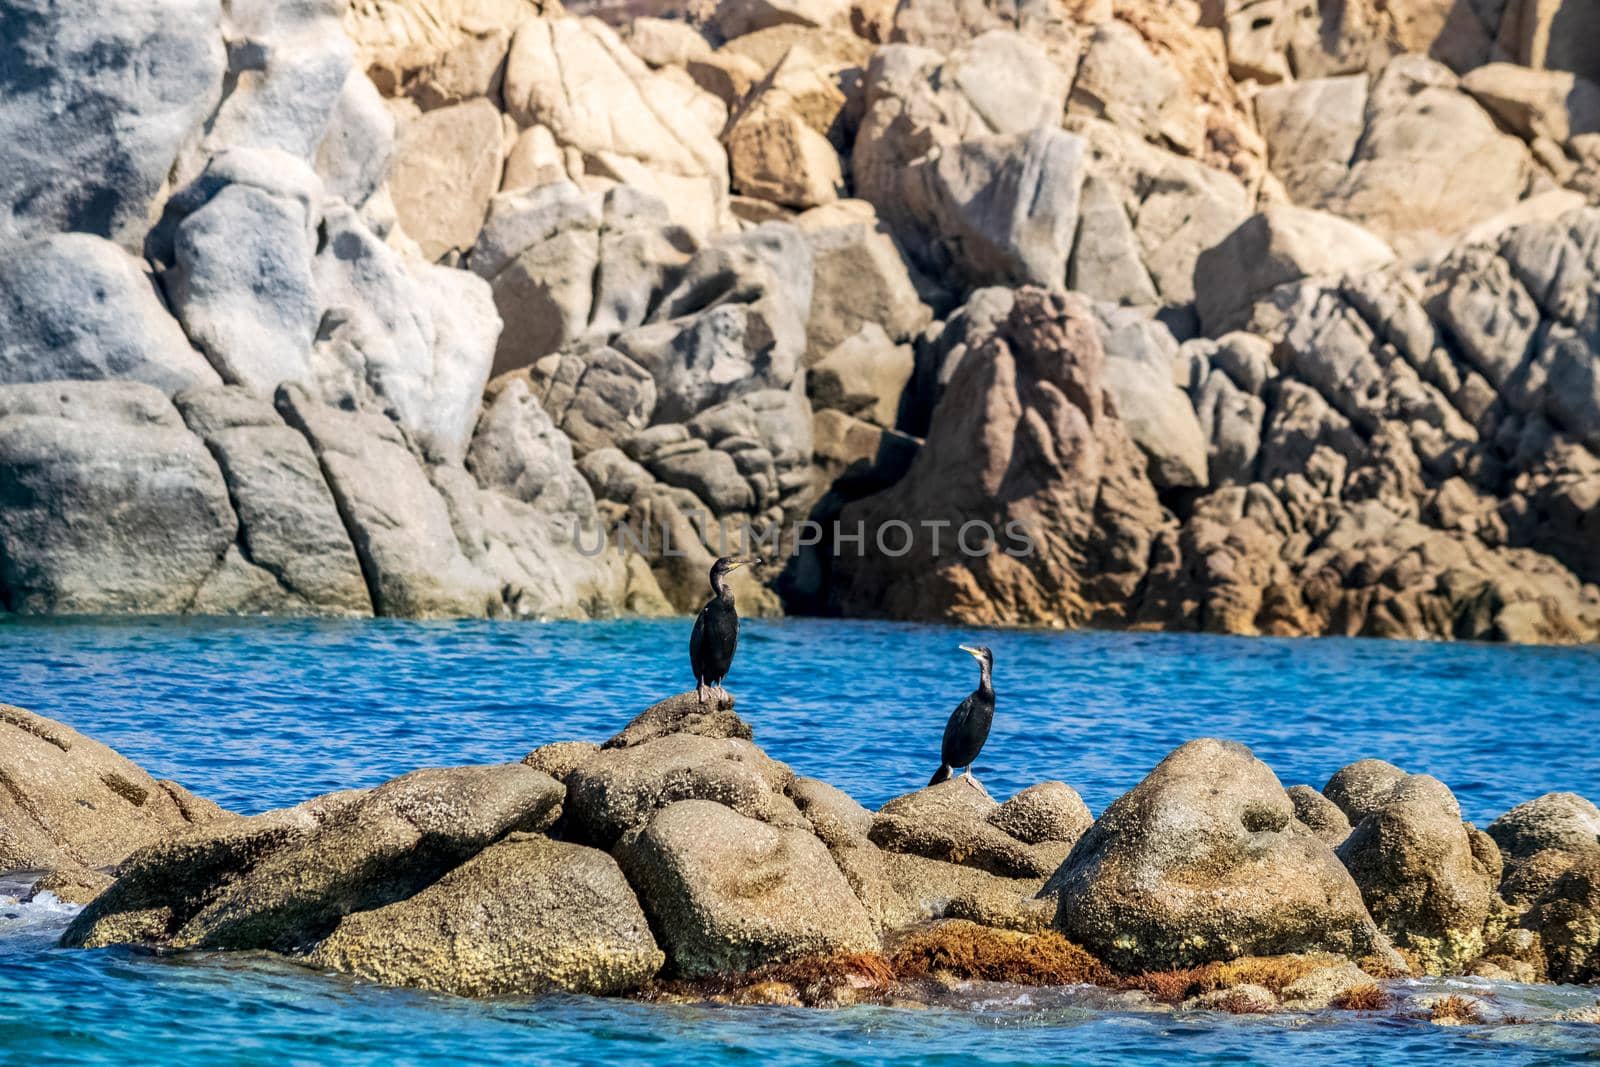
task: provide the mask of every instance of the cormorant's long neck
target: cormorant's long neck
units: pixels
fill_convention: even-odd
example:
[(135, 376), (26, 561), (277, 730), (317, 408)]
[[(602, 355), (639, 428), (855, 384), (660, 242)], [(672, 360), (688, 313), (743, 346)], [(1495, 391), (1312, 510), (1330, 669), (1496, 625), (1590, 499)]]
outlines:
[(991, 666), (989, 664), (980, 662), (981, 675), (980, 679), (979, 692), (986, 694), (992, 697), (993, 695)]
[(734, 601), (733, 593), (726, 583), (725, 575), (717, 574), (712, 576), (711, 581), (712, 590), (715, 597), (726, 604), (732, 605)]

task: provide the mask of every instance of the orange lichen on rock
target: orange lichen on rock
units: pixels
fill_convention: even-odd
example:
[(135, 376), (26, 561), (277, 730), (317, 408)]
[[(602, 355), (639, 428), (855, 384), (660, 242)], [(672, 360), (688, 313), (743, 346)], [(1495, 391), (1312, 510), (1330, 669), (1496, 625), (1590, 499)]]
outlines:
[(1149, 972), (1123, 979), (1122, 987), (1144, 992), (1157, 1001), (1176, 1004), (1195, 996), (1240, 985), (1257, 985), (1281, 996), (1287, 987), (1318, 970), (1338, 962), (1336, 957), (1308, 955), (1246, 957), (1230, 961), (1205, 964), (1194, 968)]
[(1390, 1005), (1391, 999), (1388, 993), (1374, 982), (1353, 987), (1338, 994), (1333, 998), (1332, 1006), (1338, 1009), (1354, 1011), (1383, 1011)]
[(962, 979), (1003, 982), (1025, 985), (1111, 984), (1113, 978), (1108, 968), (1085, 950), (1054, 931), (1026, 934), (982, 926), (965, 920), (952, 920), (915, 932), (898, 943), (891, 958), (892, 967), (903, 980), (947, 975)]

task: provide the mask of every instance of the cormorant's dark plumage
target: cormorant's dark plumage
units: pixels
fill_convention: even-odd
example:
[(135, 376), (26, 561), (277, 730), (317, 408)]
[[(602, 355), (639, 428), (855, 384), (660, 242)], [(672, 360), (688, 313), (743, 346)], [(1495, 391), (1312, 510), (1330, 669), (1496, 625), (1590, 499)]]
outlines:
[(961, 649), (974, 656), (979, 662), (981, 671), (980, 684), (954, 711), (947, 722), (941, 748), (941, 765), (928, 784), (937, 784), (948, 779), (955, 768), (964, 768), (970, 778), (970, 768), (986, 742), (993, 719), (995, 700), (992, 684), (993, 655), (989, 648), (962, 645)]
[(719, 690), (731, 666), (738, 640), (738, 618), (733, 595), (725, 580), (728, 574), (742, 566), (761, 562), (758, 558), (723, 557), (717, 560), (710, 571), (710, 583), (713, 595), (698, 613), (690, 638), (690, 658), (696, 681), (699, 700), (704, 704), (707, 685)]

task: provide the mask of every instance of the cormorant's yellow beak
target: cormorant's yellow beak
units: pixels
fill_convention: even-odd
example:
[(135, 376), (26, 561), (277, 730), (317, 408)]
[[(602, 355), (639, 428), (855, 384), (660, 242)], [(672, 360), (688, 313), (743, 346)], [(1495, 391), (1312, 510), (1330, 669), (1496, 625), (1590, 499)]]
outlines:
[(759, 557), (750, 557), (735, 560), (731, 565), (729, 570), (735, 570), (748, 565), (758, 564), (762, 562)]
[(979, 650), (972, 646), (962, 645), (958, 646), (960, 650), (972, 655), (976, 658), (982, 656)]

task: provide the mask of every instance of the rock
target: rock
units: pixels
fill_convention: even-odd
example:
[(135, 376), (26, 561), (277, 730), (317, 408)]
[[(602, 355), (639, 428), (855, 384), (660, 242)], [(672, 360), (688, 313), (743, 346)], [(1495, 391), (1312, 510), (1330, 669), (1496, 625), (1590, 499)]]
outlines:
[(60, 869), (72, 877), (42, 886), (66, 901), (85, 894), (63, 892), (76, 884), (87, 890), (98, 886), (97, 869), (114, 867), (135, 850), (194, 827), (230, 817), (218, 807), (191, 794), (175, 782), (155, 780), (136, 764), (63, 724), (17, 707), (0, 704), (0, 776), (8, 785), (0, 805), (4, 828), (0, 833), (0, 870), (39, 868)]
[(869, 323), (813, 365), (807, 378), (808, 391), (814, 408), (839, 410), (858, 415), (882, 427), (893, 428), (898, 415), (901, 395), (911, 377), (914, 361), (910, 346), (895, 345), (881, 327)]
[(669, 972), (688, 977), (741, 971), (806, 955), (877, 951), (878, 941), (867, 913), (819, 840), (807, 829), (773, 827), (708, 800), (685, 800), (662, 809), (642, 830), (620, 843), (616, 854), (636, 889), (667, 954)]
[(733, 697), (729, 693), (725, 703), (709, 696), (705, 704), (700, 703), (694, 690), (665, 699), (642, 712), (620, 732), (604, 743), (603, 748), (631, 748), (668, 735), (683, 734), (713, 739), (735, 739), (749, 741), (753, 736), (751, 729), (734, 711)]
[(894, 799), (885, 804), (874, 820), (870, 834), (871, 841), (885, 851), (911, 854), (974, 867), (1008, 878), (1042, 878), (1058, 867), (1071, 842), (1055, 841), (1028, 844), (1010, 835), (989, 819), (1000, 807), (968, 780), (957, 778)]
[[(307, 167), (287, 157), (266, 157), (296, 189), (292, 191), (277, 185), (278, 172), (259, 178), (257, 158), (237, 153), (213, 161), (206, 174), (181, 196), (185, 205), (200, 200), (175, 226), (172, 271), (164, 278), (171, 307), (191, 340), (201, 348), (226, 384), (242, 385), (259, 395), (270, 395), (279, 383), (309, 379), (309, 357), (322, 315), (311, 267), (318, 218), (312, 206), (317, 180)], [(248, 168), (242, 176), (231, 173), (237, 168)], [(213, 183), (221, 186), (207, 195)]]
[(238, 524), (215, 460), (186, 428), (168, 399), (152, 386), (131, 382), (54, 382), (0, 387), (0, 582), (11, 610), (22, 613), (184, 612), (234, 541)]
[(1190, 153), (1199, 148), (1205, 133), (1182, 76), (1167, 63), (1152, 53), (1138, 30), (1126, 22), (1110, 20), (1096, 26), (1081, 60), (1068, 102), (1069, 113), (1081, 113), (1110, 122), (1150, 140), (1164, 139)]
[(462, 40), (408, 80), (405, 93), (425, 111), (448, 107), (478, 98), (487, 98), (494, 103), (500, 94), (511, 37), (510, 29), (484, 21), (477, 24)]
[(389, 176), (395, 149), (396, 119), (367, 74), (360, 69), (352, 69), (347, 77), (314, 158), (315, 171), (327, 191), (357, 208), (363, 208)]
[(949, 863), (912, 854), (883, 851), (869, 844), (834, 850), (835, 860), (851, 879), (881, 927), (890, 932), (932, 919), (961, 919), (1000, 929), (1034, 932), (1049, 930), (1054, 910), (1052, 901), (1037, 899), (1044, 878), (1006, 878), (974, 867)]
[(1593, 982), (1600, 978), (1600, 860), (1591, 857), (1573, 866), (1558, 878), (1533, 906), (1524, 923), (1538, 934), (1543, 945), (1550, 980), (1571, 983)]
[(48, 895), (63, 903), (81, 906), (87, 905), (114, 882), (113, 876), (102, 871), (92, 870), (74, 862), (69, 861), (42, 875), (32, 886), (24, 900), (35, 901), (42, 896)]
[(664, 72), (653, 72), (627, 48), (611, 29), (594, 19), (526, 19), (516, 31), (507, 63), (504, 92), (507, 112), (521, 127), (545, 125), (558, 143), (581, 154), (587, 170), (656, 194), (670, 206), (674, 220), (701, 234), (722, 228), (727, 212), (727, 158), (715, 135), (697, 118), (696, 110), (711, 98), (687, 79), (679, 80)]
[(1082, 837), (1042, 892), (1058, 901), (1057, 928), (1116, 969), (1130, 971), (1183, 967), (1244, 955), (1327, 950), (1355, 958), (1382, 949), (1383, 942), (1364, 907), (1356, 885), (1327, 846), (1293, 819), (1293, 805), (1270, 769), (1237, 744), (1202, 738), (1176, 749), (1132, 791), (1117, 800)]
[(15, 16), (0, 46), (0, 67), (9, 72), (4, 114), (0, 116), (0, 141), (8, 146), (0, 171), (0, 202), (8, 206), (0, 225), (0, 245), (69, 230), (104, 236), (137, 250), (151, 219), (158, 213), (166, 182), (182, 150), (196, 138), (221, 97), (227, 65), (218, 0), (182, 0), (171, 6), (153, 6), (140, 0), (117, 0), (109, 5), (63, 5), (26, 2), (13, 8)]
[(1483, 953), (1483, 928), (1501, 872), (1498, 851), (1486, 836), (1463, 825), (1455, 798), (1444, 784), (1426, 775), (1410, 775), (1396, 783), (1377, 808), (1358, 822), (1337, 852), (1360, 888), (1372, 916), (1387, 935), (1410, 950), (1429, 973), (1452, 973)]
[(1009, 30), (1027, 38), (1044, 42), (1053, 58), (1074, 63), (1080, 49), (1074, 30), (1074, 20), (1067, 6), (1053, 0), (1027, 0), (1019, 4), (993, 5), (967, 0), (902, 0), (894, 10), (890, 40), (918, 45), (946, 54), (991, 30)]
[(1335, 773), (1324, 786), (1322, 792), (1348, 819), (1352, 825), (1358, 824), (1369, 815), (1381, 809), (1397, 786), (1408, 777), (1406, 772), (1387, 762), (1375, 759), (1364, 759), (1348, 765)]
[(759, 85), (753, 86), (731, 119), (724, 138), (734, 189), (746, 195), (801, 210), (836, 201), (845, 187), (842, 164), (832, 138), (843, 139), (837, 129), (847, 100), (829, 75), (824, 59), (800, 45), (788, 52)]
[(948, 148), (907, 173), (906, 201), (923, 219), (935, 240), (970, 286), (1031, 284), (1054, 288), (1062, 286), (1077, 224), (1078, 199), (1083, 173), (1083, 149), (1077, 138), (1058, 130), (1040, 129), (1026, 135), (1003, 135), (970, 139)]
[(814, 833), (830, 848), (857, 845), (866, 841), (873, 823), (873, 814), (840, 789), (814, 778), (797, 777), (787, 786), (787, 794), (810, 824)]
[(1600, 13), (1591, 2), (1536, 3), (1529, 0), (1509, 0), (1501, 16), (1497, 44), (1521, 65), (1542, 69), (1572, 71), (1592, 81), (1600, 81), (1600, 64), (1584, 45), (1600, 30)]
[(593, 492), (574, 462), (571, 440), (558, 431), (523, 377), (513, 376), (492, 383), (484, 398), (484, 406), (466, 456), (466, 466), (480, 487), (533, 506), (546, 515), (567, 517), (586, 527), (598, 523)]
[(1317, 206), (1335, 193), (1345, 179), (1363, 133), (1369, 81), (1364, 73), (1330, 78), (1314, 78), (1264, 89), (1255, 99), (1255, 110), (1268, 151), (1268, 161), (1273, 175), (1281, 181), (1291, 201), (1304, 206)]
[(838, 411), (824, 410), (817, 412), (813, 421), (813, 464), (823, 482), (836, 485), (843, 479), (870, 487), (869, 491), (884, 489), (898, 481), (910, 466), (920, 445), (915, 438), (871, 424)]
[(163, 305), (153, 281), (140, 263), (110, 241), (86, 234), (60, 234), (10, 248), (0, 258), (0, 384), (62, 380), (128, 380), (142, 382), (170, 394), (187, 387), (220, 383), (216, 372), (193, 347)]
[(1461, 87), (1510, 129), (1525, 140), (1544, 137), (1556, 142), (1566, 142), (1579, 135), (1600, 132), (1600, 85), (1565, 71), (1551, 70), (1533, 70), (1510, 63), (1491, 63), (1463, 75)]
[(676, 733), (637, 745), (604, 749), (575, 770), (568, 780), (567, 820), (584, 840), (608, 849), (627, 832), (648, 823), (656, 811), (682, 800), (712, 800), (750, 817), (781, 826), (803, 825), (804, 821), (783, 792), (794, 773), (786, 766), (769, 759), (749, 741)]
[(1178, 345), (1164, 325), (1131, 310), (1097, 309), (1105, 355), (1105, 383), (1128, 434), (1147, 457), (1149, 478), (1158, 489), (1197, 487), (1207, 484), (1207, 445), (1192, 403), (1173, 381), (1173, 368), (1178, 358)]
[(1080, 200), (1079, 223), (1069, 267), (1067, 287), (1097, 300), (1126, 305), (1156, 305), (1160, 299), (1141, 258), (1141, 250), (1130, 218), (1119, 191), (1103, 178), (1089, 178), (1084, 184)]
[[(1069, 118), (1069, 128), (1080, 135), (1087, 146), (1087, 177), (1100, 179), (1117, 192), (1132, 227), (1139, 258), (1162, 303), (1185, 305), (1195, 299), (1195, 266), (1199, 254), (1216, 245), (1253, 213), (1253, 201), (1242, 183), (1231, 174), (1149, 145), (1133, 134), (1098, 119)], [(1118, 258), (1125, 261), (1127, 252), (1118, 250)], [(1077, 277), (1085, 276), (1086, 269), (1078, 269)]]
[(1352, 991), (1373, 986), (1373, 978), (1350, 960), (1330, 960), (1326, 964), (1285, 985), (1281, 993), (1284, 1008), (1299, 1011), (1324, 1011), (1331, 1007), (1349, 1007), (1343, 1002)]
[(807, 212), (795, 220), (810, 246), (814, 266), (812, 303), (806, 329), (808, 366), (869, 325), (878, 326), (896, 343), (910, 339), (928, 325), (932, 313), (919, 296), (899, 248), (864, 202), (848, 201), (870, 210), (849, 217), (826, 208)]
[(380, 415), (325, 409), (297, 387), (287, 387), (278, 393), (277, 408), (289, 425), (305, 435), (322, 468), (362, 566), (377, 614), (411, 617), (481, 616), (499, 601), (499, 589), (463, 556), (445, 502), (426, 476), (396, 425)]
[(398, 217), (407, 234), (416, 240), (427, 259), (436, 260), (452, 250), (464, 252), (472, 247), (482, 226), (491, 195), (498, 191), (504, 159), (501, 115), (493, 103), (481, 98), (428, 111), (409, 119), (399, 127), (389, 184)]
[(1456, 79), (1445, 67), (1421, 57), (1400, 57), (1390, 62), (1373, 86), (1367, 108), (1368, 119), (1347, 176), (1330, 198), (1316, 205), (1365, 226), (1404, 255), (1434, 247), (1469, 224), (1490, 217), (1516, 203), (1526, 185), (1531, 161), (1522, 143), (1500, 132), (1486, 112), (1456, 87)]
[(1313, 277), (1336, 277), (1377, 271), (1393, 259), (1393, 253), (1381, 240), (1358, 226), (1330, 214), (1278, 205), (1252, 217), (1215, 247), (1201, 254), (1196, 263), (1196, 299), (1202, 326), (1209, 335), (1218, 336), (1249, 324), (1252, 305), (1278, 286)]
[(548, 743), (533, 750), (522, 761), (527, 765), (545, 773), (565, 785), (567, 780), (574, 771), (601, 749), (595, 742), (573, 740)]
[(1586, 799), (1574, 793), (1552, 792), (1519, 804), (1490, 824), (1486, 831), (1495, 841), (1504, 856), (1511, 861), (1523, 861), (1546, 849), (1555, 849), (1575, 854), (1600, 853), (1600, 809)]
[(687, 22), (675, 19), (644, 16), (632, 19), (625, 27), (625, 38), (630, 49), (651, 67), (686, 66), (690, 60), (704, 57), (712, 54), (712, 46), (699, 29)]
[(1305, 825), (1330, 847), (1335, 848), (1350, 834), (1351, 825), (1344, 813), (1337, 805), (1309, 785), (1296, 785), (1286, 790), (1295, 810), (1295, 818)]
[(552, 991), (613, 996), (639, 986), (655, 975), (665, 961), (649, 930), (646, 918), (616, 862), (603, 852), (534, 835), (514, 834), (463, 863), (417, 894), (377, 909), (352, 913), (306, 957), (308, 963), (387, 985), (413, 986), (460, 996), (530, 995)]
[(1233, 483), (1247, 483), (1252, 480), (1261, 444), (1262, 423), (1266, 412), (1265, 402), (1259, 397), (1243, 391), (1225, 371), (1218, 369), (1210, 372), (1194, 393), (1194, 408), (1207, 448), (1207, 485), (1218, 486)]
[(1267, 988), (1251, 983), (1241, 983), (1200, 994), (1182, 1002), (1180, 1009), (1186, 1011), (1222, 1011), (1231, 1014), (1263, 1014), (1281, 1011), (1282, 1005), (1278, 997)]
[[(1150, 542), (1164, 521), (1139, 454), (1104, 399), (1104, 356), (1090, 309), (1076, 297), (1024, 288), (997, 323), (976, 327), (950, 379), (924, 444), (905, 477), (889, 490), (845, 507), (840, 522), (849, 531), (860, 523), (868, 546), (863, 555), (836, 558), (829, 595), (835, 610), (910, 618), (1073, 625), (1119, 617), (1145, 570)], [(878, 540), (894, 549), (909, 539), (892, 521), (911, 527), (908, 549), (898, 557), (882, 552)]]
[(657, 394), (655, 382), (648, 371), (614, 348), (579, 346), (541, 360), (533, 367), (495, 379), (490, 390), (508, 388), (507, 383), (523, 379), (533, 395), (538, 396), (554, 424), (572, 440), (575, 453), (581, 456), (624, 439), (647, 425), (656, 406)]
[(1011, 836), (1028, 844), (1038, 844), (1048, 842), (1075, 843), (1094, 821), (1089, 810), (1075, 790), (1062, 782), (1043, 782), (1023, 790), (989, 813), (987, 821)]
[(239, 521), (239, 543), (251, 564), (269, 572), (285, 596), (274, 610), (355, 616), (371, 615), (373, 608), (357, 557), (316, 458), (302, 435), (285, 424), (270, 402), (255, 397), (237, 386), (189, 391), (180, 394), (177, 402), (187, 424), (205, 443), (219, 465)]
[(826, 27), (842, 24), (848, 17), (848, 7), (839, 0), (720, 0), (710, 18), (710, 25), (725, 39), (732, 39), (777, 26), (788, 25)]
[(320, 797), (301, 806), (203, 828), (141, 849), (124, 866), (116, 883), (73, 921), (62, 943), (82, 947), (141, 942), (180, 948), (306, 950), (332, 932), (349, 913), (372, 910), (412, 896), (510, 832), (546, 830), (560, 814), (563, 788), (548, 776), (520, 763), (413, 771), (369, 791)]

